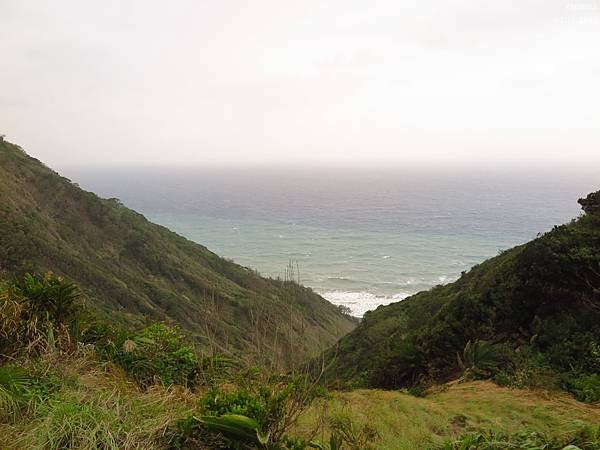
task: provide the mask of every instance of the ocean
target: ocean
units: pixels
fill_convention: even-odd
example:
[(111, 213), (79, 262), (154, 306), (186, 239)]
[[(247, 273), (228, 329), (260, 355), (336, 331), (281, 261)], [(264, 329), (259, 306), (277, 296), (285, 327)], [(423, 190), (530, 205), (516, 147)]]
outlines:
[(207, 247), (216, 253), (272, 277), (282, 277), (290, 260), (299, 268), (300, 281), (335, 304), (347, 306), (358, 317), (380, 305), (401, 300), (415, 292), (453, 281), (464, 271), (503, 250), (527, 241), (544, 232), (579, 215), (578, 198), (600, 187), (600, 178), (593, 168), (584, 171), (484, 169), (358, 169), (258, 168), (213, 169), (190, 168), (120, 169), (66, 169), (67, 175), (84, 188), (105, 197), (117, 197), (126, 205), (144, 214), (147, 218)]

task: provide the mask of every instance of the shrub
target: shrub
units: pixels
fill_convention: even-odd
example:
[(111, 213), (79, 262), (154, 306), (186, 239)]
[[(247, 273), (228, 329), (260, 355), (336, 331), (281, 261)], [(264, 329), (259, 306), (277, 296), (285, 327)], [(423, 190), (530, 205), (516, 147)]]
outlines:
[(11, 366), (0, 366), (0, 419), (10, 417), (15, 418), (19, 411), (27, 403), (27, 389), (30, 383), (30, 378), (23, 369)]
[(582, 375), (576, 378), (571, 379), (567, 381), (567, 389), (574, 395), (577, 400), (584, 402), (596, 402), (600, 401), (600, 374), (595, 373), (595, 374)]
[(197, 419), (209, 432), (220, 434), (236, 448), (253, 447), (265, 447), (269, 442), (270, 437), (269, 433), (262, 433), (258, 422), (251, 418), (243, 415), (233, 414), (226, 414), (218, 416), (204, 416)]
[(403, 386), (418, 384), (421, 374), (421, 369), (425, 363), (423, 354), (418, 348), (413, 339), (408, 338), (400, 340), (395, 340), (391, 343), (394, 347), (393, 352), (393, 356), (387, 356), (377, 360), (373, 363), (373, 367), (368, 376), (368, 380), (367, 384), (374, 386), (385, 388), (397, 388)]
[(29, 306), (28, 310), (29, 314), (41, 319), (44, 318), (56, 325), (61, 325), (72, 324), (76, 319), (77, 315), (80, 310), (80, 306), (77, 302), (79, 295), (78, 289), (76, 285), (59, 276), (56, 276), (49, 272), (42, 276), (38, 275), (26, 274), (22, 279), (15, 282), (14, 287), (16, 293), (29, 301)]
[(547, 360), (543, 354), (529, 347), (522, 347), (518, 353), (514, 353), (510, 359), (504, 367), (494, 375), (493, 380), (500, 385), (516, 388), (552, 389), (556, 389), (560, 387), (560, 377)]
[(298, 416), (312, 401), (316, 396), (321, 394), (320, 389), (307, 378), (306, 374), (281, 380), (268, 380), (264, 383), (256, 381), (253, 386), (227, 393), (217, 389), (211, 390), (204, 398), (202, 402), (202, 409), (205, 414), (215, 416), (226, 414), (238, 414), (245, 415), (257, 421), (261, 432), (269, 434), (274, 443), (283, 437), (296, 420)]
[(22, 278), (12, 283), (4, 282), (0, 287), (0, 346), (1, 353), (5, 355), (14, 355), (22, 351), (30, 353), (42, 353), (48, 351), (72, 349), (74, 343), (72, 337), (73, 333), (77, 328), (80, 310), (80, 306), (77, 302), (79, 295), (77, 287), (72, 283), (49, 272), (42, 276), (38, 275), (27, 274)]
[(228, 390), (212, 388), (203, 398), (200, 404), (199, 413), (178, 422), (172, 434), (172, 444), (179, 448), (188, 448), (194, 443), (200, 442), (204, 445), (212, 444), (212, 448), (255, 448), (284, 449), (303, 449), (307, 445), (303, 440), (290, 437), (287, 433), (300, 414), (320, 392), (316, 385), (310, 381), (305, 374), (287, 379), (259, 381), (248, 378), (246, 387)]
[(417, 385), (401, 389), (400, 392), (416, 397), (421, 398), (426, 396), (426, 390), (423, 386)]
[(186, 341), (179, 328), (156, 323), (133, 335), (121, 335), (114, 346), (112, 357), (129, 375), (133, 377), (140, 386), (147, 387), (157, 382), (167, 386), (175, 384), (191, 387), (195, 384), (199, 367), (199, 363), (193, 348)]
[(483, 379), (491, 377), (497, 370), (503, 359), (502, 351), (500, 346), (486, 341), (477, 340), (473, 342), (468, 341), (463, 351), (462, 357), (457, 353), (457, 360), (459, 365), (463, 370), (463, 377), (467, 379)]

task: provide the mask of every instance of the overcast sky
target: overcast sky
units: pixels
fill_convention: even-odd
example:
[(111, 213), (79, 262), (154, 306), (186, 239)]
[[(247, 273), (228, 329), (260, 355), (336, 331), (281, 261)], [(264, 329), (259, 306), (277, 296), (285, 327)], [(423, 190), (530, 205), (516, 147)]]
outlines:
[(317, 165), (506, 162), (517, 163), (583, 161), (600, 164), (600, 0), (438, 0), (394, 1), (224, 0), (164, 1), (0, 0), (0, 132), (55, 168), (73, 165), (164, 165), (309, 163)]

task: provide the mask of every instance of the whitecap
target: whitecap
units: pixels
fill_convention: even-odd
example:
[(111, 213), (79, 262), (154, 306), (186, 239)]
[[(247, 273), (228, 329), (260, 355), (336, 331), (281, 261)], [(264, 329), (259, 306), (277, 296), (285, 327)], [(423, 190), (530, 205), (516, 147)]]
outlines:
[(336, 305), (341, 305), (349, 307), (353, 316), (357, 317), (361, 317), (368, 311), (376, 309), (378, 306), (385, 305), (403, 300), (411, 294), (402, 292), (391, 295), (377, 295), (373, 293), (364, 291), (346, 291), (334, 290), (319, 292), (322, 297)]

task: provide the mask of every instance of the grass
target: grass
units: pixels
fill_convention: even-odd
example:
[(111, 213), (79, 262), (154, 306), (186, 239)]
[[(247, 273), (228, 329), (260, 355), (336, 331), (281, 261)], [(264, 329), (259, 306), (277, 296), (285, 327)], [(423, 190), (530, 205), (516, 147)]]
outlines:
[(110, 364), (103, 365), (94, 364), (93, 359), (81, 358), (61, 363), (63, 386), (58, 392), (39, 404), (31, 414), (16, 422), (0, 422), (0, 449), (65, 449), (69, 448), (86, 449), (121, 449), (158, 448), (168, 426), (174, 421), (189, 414), (194, 409), (197, 399), (190, 391), (177, 387), (166, 389), (157, 385), (143, 392), (118, 369)]
[(419, 398), (396, 391), (360, 390), (333, 393), (329, 399), (316, 404), (301, 417), (297, 432), (308, 437), (317, 428), (317, 437), (322, 439), (329, 435), (329, 419), (341, 415), (351, 415), (358, 425), (371, 424), (378, 431), (380, 438), (376, 445), (378, 449), (410, 450), (426, 448), (442, 443), (445, 439), (455, 437), (469, 431), (493, 429), (499, 431), (510, 432), (531, 430), (555, 436), (571, 432), (583, 424), (600, 424), (600, 407), (581, 403), (566, 394), (511, 389), (500, 387), (490, 382), (478, 381), (451, 385), (445, 390), (438, 388), (438, 392), (431, 393), (424, 398)]
[[(363, 390), (331, 393), (328, 397), (318, 400), (302, 415), (292, 434), (327, 442), (331, 431), (330, 425), (349, 417), (348, 429), (356, 430), (373, 429), (378, 437), (372, 446), (377, 449), (428, 449), (465, 433), (492, 430), (498, 433), (534, 431), (553, 437), (563, 437), (586, 424), (600, 424), (600, 406), (580, 403), (567, 394), (504, 388), (490, 382), (477, 381), (451, 384), (429, 390), (426, 397), (421, 398), (397, 391)], [(0, 420), (0, 449), (121, 449), (166, 448), (168, 430), (171, 425), (195, 412), (204, 391), (192, 392), (181, 387), (165, 389), (159, 385), (142, 391), (122, 370), (110, 363), (99, 363), (91, 352), (87, 355), (82, 351), (79, 356), (68, 359), (43, 361), (61, 381), (60, 389), (52, 392), (18, 420)]]

